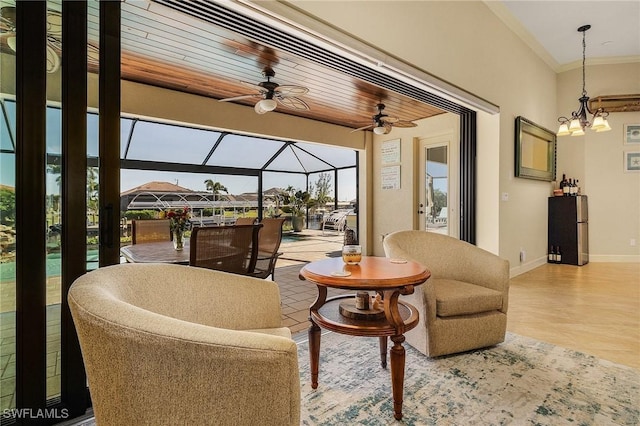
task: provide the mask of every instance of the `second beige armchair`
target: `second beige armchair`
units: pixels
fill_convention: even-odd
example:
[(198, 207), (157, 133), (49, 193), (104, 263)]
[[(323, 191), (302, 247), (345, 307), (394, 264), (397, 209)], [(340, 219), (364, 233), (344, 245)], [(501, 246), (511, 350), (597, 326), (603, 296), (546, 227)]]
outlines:
[(389, 234), (383, 241), (386, 257), (413, 260), (425, 265), (431, 272), (431, 278), (411, 295), (403, 297), (418, 309), (420, 317), (418, 326), (405, 334), (408, 343), (426, 355), (432, 357), (456, 353), (494, 345), (504, 341), (506, 332), (509, 282), (509, 265), (508, 261), (466, 242), (444, 235), (422, 231), (399, 231)]

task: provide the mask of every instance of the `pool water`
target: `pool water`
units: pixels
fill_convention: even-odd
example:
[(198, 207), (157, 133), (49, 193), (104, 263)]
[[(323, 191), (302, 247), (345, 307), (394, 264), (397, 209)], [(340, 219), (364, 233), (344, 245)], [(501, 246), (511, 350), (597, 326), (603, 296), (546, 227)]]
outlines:
[[(47, 277), (60, 276), (61, 274), (61, 253), (51, 253), (47, 255), (46, 264), (46, 269)], [(5, 281), (14, 281), (16, 276), (16, 262), (7, 262), (0, 265), (0, 280)], [(87, 250), (87, 270), (92, 270), (98, 267), (99, 256), (98, 249)]]

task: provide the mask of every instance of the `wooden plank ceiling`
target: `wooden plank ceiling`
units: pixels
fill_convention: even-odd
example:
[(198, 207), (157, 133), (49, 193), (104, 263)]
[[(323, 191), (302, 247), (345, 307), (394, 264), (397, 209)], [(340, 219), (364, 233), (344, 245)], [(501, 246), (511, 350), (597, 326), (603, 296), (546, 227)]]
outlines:
[[(257, 93), (241, 82), (256, 84), (266, 80), (261, 71), (270, 66), (276, 73), (272, 80), (281, 85), (295, 85), (307, 87), (310, 91), (301, 97), (310, 107), (309, 111), (292, 110), (279, 105), (275, 111), (358, 129), (372, 123), (372, 116), (377, 113), (376, 104), (382, 101), (386, 106), (385, 113), (403, 120), (413, 121), (443, 113), (441, 109), (379, 87), (313, 62), (275, 49), (157, 3), (137, 0), (122, 2), (122, 75), (124, 79), (218, 99)], [(97, 40), (97, 16), (92, 16), (90, 24), (90, 39)], [(235, 101), (241, 104), (254, 106), (259, 97)]]
[[(205, 1), (171, 2), (172, 7), (147, 0), (127, 0), (121, 3), (122, 61), (122, 78), (128, 80), (218, 99), (259, 93), (242, 82), (255, 85), (266, 80), (262, 71), (269, 66), (275, 73), (272, 81), (282, 85), (304, 86), (310, 90), (300, 98), (311, 108), (307, 111), (289, 109), (279, 104), (276, 111), (357, 129), (372, 124), (378, 102), (386, 105), (385, 114), (407, 121), (413, 121), (444, 113), (439, 108), (375, 85), (343, 72), (256, 41), (226, 29), (199, 17), (213, 14), (213, 3)], [(99, 11), (97, 2), (89, 2), (89, 66), (94, 72), (97, 68)], [(0, 51), (14, 53), (7, 41), (15, 35), (13, 6), (3, 10), (0, 22)], [(61, 0), (49, 0), (48, 5), (51, 9), (50, 23), (59, 23)], [(60, 55), (59, 33), (51, 34), (49, 45)], [(235, 101), (241, 104), (254, 106), (259, 97)], [(190, 10), (191, 14), (183, 13), (175, 8)], [(8, 0), (5, 5), (14, 6), (13, 2)]]

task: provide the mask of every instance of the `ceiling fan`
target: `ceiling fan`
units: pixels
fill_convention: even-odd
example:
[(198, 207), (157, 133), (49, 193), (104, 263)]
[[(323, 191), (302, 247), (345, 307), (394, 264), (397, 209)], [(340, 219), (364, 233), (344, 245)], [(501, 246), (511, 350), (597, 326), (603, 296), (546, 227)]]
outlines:
[(376, 106), (378, 113), (372, 117), (373, 123), (359, 128), (352, 131), (353, 132), (364, 130), (372, 129), (375, 134), (388, 134), (392, 129), (392, 127), (408, 128), (418, 126), (415, 123), (397, 118), (384, 113), (385, 105), (379, 102)]
[[(54, 73), (59, 69), (61, 62), (60, 57), (62, 50), (62, 17), (61, 13), (55, 10), (47, 9), (47, 42), (46, 46), (47, 58), (47, 73)], [(16, 50), (16, 36), (17, 32), (16, 19), (16, 8), (11, 6), (0, 7), (0, 40), (10, 48), (14, 53)], [(98, 48), (91, 43), (88, 43), (88, 61), (93, 64), (97, 64), (98, 60)]]
[(266, 67), (262, 73), (268, 80), (255, 84), (242, 81), (240, 83), (247, 87), (258, 91), (258, 93), (241, 95), (218, 100), (221, 102), (225, 102), (251, 98), (263, 98), (255, 104), (254, 110), (259, 114), (264, 114), (275, 109), (278, 103), (283, 106), (291, 109), (304, 110), (310, 110), (309, 106), (299, 97), (307, 93), (309, 89), (303, 86), (287, 85), (280, 85), (270, 80), (276, 75), (272, 68)]

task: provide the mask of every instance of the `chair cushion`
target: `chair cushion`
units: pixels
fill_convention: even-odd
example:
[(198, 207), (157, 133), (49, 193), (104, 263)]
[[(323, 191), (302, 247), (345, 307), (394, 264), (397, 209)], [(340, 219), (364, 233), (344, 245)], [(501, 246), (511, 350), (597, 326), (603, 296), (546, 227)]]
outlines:
[(453, 316), (474, 314), (501, 309), (503, 304), (502, 293), (497, 291), (480, 286), (464, 282), (447, 279), (434, 279), (433, 284), (435, 289), (436, 301), (436, 315), (440, 317), (449, 317)]

